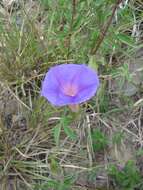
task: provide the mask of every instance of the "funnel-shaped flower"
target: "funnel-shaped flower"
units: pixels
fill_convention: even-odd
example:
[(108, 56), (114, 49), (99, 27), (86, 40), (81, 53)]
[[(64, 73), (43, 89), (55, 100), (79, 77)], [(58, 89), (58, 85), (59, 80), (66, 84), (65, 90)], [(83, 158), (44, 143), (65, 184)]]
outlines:
[(59, 106), (69, 105), (73, 105), (81, 103), (89, 99), (93, 96), (94, 96), (99, 85), (99, 80), (97, 74), (91, 69), (85, 65), (71, 64), (60, 64), (62, 65), (55, 66), (50, 69), (47, 73), (43, 82), (42, 85), (41, 95), (43, 96), (50, 102), (54, 105)]

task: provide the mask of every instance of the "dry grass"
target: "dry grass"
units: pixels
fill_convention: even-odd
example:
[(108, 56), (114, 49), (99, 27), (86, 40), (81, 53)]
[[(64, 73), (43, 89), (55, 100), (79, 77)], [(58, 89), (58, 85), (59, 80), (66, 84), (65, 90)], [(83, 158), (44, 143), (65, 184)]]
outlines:
[[(43, 0), (39, 1), (1, 1), (0, 6), (0, 108), (0, 190), (13, 190), (17, 189), (22, 190), (57, 190), (75, 189), (79, 190), (108, 189), (143, 189), (142, 179), (143, 171), (142, 167), (143, 157), (143, 133), (142, 129), (143, 123), (142, 95), (143, 91), (142, 86), (142, 49), (141, 45), (142, 39), (142, 17), (141, 10), (143, 9), (141, 1), (126, 1), (118, 7), (102, 43), (96, 54), (91, 54), (100, 38), (101, 30), (111, 14), (114, 4), (105, 0), (95, 2), (93, 1), (47, 1)], [(66, 63), (87, 63), (94, 69), (98, 69), (101, 83), (100, 88), (96, 96), (88, 102), (81, 105), (81, 109), (78, 115), (72, 114), (68, 108), (56, 108), (51, 105), (39, 95), (40, 93), (41, 82), (47, 70), (55, 64)]]

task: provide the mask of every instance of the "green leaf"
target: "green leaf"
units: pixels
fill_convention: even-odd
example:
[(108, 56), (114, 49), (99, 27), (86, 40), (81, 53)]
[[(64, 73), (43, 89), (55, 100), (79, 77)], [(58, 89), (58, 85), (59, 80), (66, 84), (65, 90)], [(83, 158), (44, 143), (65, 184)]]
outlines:
[(69, 116), (65, 116), (67, 117), (63, 117), (61, 120), (62, 125), (65, 126), (69, 126), (72, 121), (72, 118)]
[(71, 128), (67, 126), (63, 126), (64, 130), (64, 131), (69, 138), (71, 138), (71, 140), (76, 140), (77, 139), (77, 135), (76, 134), (73, 130), (72, 128), (71, 130)]
[(53, 174), (58, 174), (60, 171), (60, 167), (58, 162), (57, 162), (55, 158), (51, 158), (50, 162), (51, 160), (50, 164), (50, 168)]
[(118, 34), (117, 35), (118, 40), (119, 40), (124, 43), (132, 47), (135, 47), (134, 42), (134, 40), (132, 39), (133, 38), (125, 34), (120, 34), (122, 33)]
[(53, 131), (54, 133), (54, 139), (56, 143), (57, 147), (59, 145), (59, 141), (61, 130), (61, 125), (57, 125), (59, 126), (54, 127)]

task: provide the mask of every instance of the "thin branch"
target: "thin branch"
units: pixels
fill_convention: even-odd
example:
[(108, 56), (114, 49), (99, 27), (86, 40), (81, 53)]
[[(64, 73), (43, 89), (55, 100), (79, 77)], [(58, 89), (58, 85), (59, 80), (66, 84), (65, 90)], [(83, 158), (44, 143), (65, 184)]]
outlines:
[(96, 54), (96, 52), (97, 52), (105, 37), (110, 26), (112, 22), (112, 20), (115, 14), (119, 4), (124, 0), (117, 0), (117, 1), (113, 8), (112, 13), (108, 20), (106, 25), (104, 26), (103, 27), (103, 28), (97, 41), (97, 43), (93, 49), (91, 50), (91, 54)]
[(71, 39), (73, 26), (76, 14), (76, 0), (72, 0), (72, 15), (70, 27), (69, 32), (68, 41), (67, 39), (68, 44), (67, 42), (68, 45), (68, 49), (67, 58), (68, 59), (70, 53)]
[(72, 18), (71, 25), (73, 25), (74, 20), (76, 13), (76, 0), (73, 0), (72, 3)]

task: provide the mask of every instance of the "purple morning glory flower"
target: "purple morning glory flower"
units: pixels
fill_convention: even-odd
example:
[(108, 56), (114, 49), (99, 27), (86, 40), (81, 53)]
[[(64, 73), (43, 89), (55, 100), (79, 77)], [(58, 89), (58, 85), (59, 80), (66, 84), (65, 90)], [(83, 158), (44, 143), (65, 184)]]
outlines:
[(76, 64), (62, 64), (53, 67), (48, 71), (42, 84), (42, 86), (41, 95), (45, 97), (50, 103), (57, 106), (72, 105), (76, 105), (78, 104), (86, 101), (96, 94), (96, 92), (99, 85), (99, 80), (97, 75), (96, 72), (91, 69), (87, 66), (83, 64), (82, 65)]

